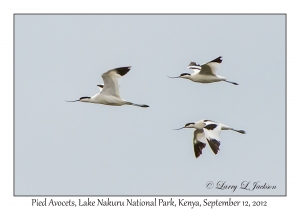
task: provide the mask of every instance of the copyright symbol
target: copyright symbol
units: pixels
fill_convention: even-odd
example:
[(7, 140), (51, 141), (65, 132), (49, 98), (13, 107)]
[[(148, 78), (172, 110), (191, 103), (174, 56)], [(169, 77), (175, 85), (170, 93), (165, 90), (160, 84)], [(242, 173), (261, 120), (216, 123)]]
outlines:
[(212, 189), (214, 187), (214, 183), (212, 181), (208, 181), (206, 184), (206, 188), (208, 189)]

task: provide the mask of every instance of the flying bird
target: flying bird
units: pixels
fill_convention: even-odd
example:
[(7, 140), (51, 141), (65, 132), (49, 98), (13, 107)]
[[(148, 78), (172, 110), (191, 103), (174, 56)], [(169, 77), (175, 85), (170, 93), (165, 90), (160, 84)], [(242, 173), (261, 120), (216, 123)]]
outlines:
[(179, 130), (185, 128), (195, 128), (193, 140), (194, 150), (195, 157), (198, 158), (202, 153), (202, 149), (204, 149), (206, 145), (207, 142), (214, 153), (215, 154), (217, 154), (219, 150), (220, 142), (220, 134), (221, 130), (232, 130), (242, 134), (243, 134), (247, 133), (243, 130), (237, 130), (229, 127), (223, 124), (209, 120), (201, 120), (197, 122), (187, 123), (184, 127), (177, 129), (173, 129), (175, 130)]
[(220, 55), (219, 57), (209, 62), (202, 65), (196, 64), (195, 62), (191, 62), (188, 67), (188, 69), (192, 70), (195, 72), (191, 74), (189, 73), (182, 73), (180, 76), (176, 77), (168, 77), (171, 78), (181, 78), (188, 79), (194, 82), (203, 83), (211, 83), (215, 82), (224, 81), (235, 85), (239, 85), (237, 83), (226, 80), (226, 78), (215, 74), (218, 66), (222, 63), (222, 58)]
[(144, 107), (145, 108), (150, 106), (143, 104), (138, 104), (127, 101), (121, 98), (119, 92), (118, 78), (125, 75), (130, 70), (131, 66), (126, 66), (128, 67), (121, 67), (113, 69), (110, 70), (102, 74), (103, 82), (104, 80), (104, 85), (96, 85), (100, 88), (100, 92), (91, 97), (87, 97), (87, 96), (79, 98), (78, 100), (70, 101), (66, 101), (69, 102), (78, 102), (76, 101), (83, 102), (94, 103), (108, 105), (114, 106), (131, 105), (135, 106)]

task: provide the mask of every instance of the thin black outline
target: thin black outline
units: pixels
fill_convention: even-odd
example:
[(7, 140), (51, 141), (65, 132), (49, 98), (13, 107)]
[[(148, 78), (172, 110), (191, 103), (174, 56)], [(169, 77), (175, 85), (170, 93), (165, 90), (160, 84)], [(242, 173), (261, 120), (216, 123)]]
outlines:
[[(13, 16), (13, 196), (16, 197), (69, 197), (125, 197), (186, 197), (287, 197), (287, 14), (285, 13), (14, 13)], [(16, 15), (215, 15), (213, 16), (220, 15), (285, 15), (285, 195), (16, 195), (15, 192), (15, 19)]]

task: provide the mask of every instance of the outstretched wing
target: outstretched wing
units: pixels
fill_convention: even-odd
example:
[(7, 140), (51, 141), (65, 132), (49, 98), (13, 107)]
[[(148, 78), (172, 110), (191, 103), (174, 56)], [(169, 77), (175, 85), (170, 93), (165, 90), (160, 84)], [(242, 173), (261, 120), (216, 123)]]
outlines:
[(112, 95), (118, 97), (120, 97), (119, 92), (118, 78), (125, 75), (130, 69), (132, 67), (130, 66), (126, 67), (121, 67), (113, 69), (110, 70), (102, 74), (102, 77), (104, 82), (104, 86), (102, 91), (101, 94)]
[(199, 130), (197, 128), (194, 132), (194, 136), (193, 140), (194, 150), (195, 157), (198, 158), (202, 153), (202, 149), (204, 149), (206, 145), (207, 144), (203, 142), (206, 142), (205, 137), (205, 135), (203, 129)]
[(222, 58), (220, 55), (219, 57), (211, 61), (206, 63), (206, 64), (201, 65), (201, 69), (200, 74), (205, 75), (216, 75), (216, 71), (218, 67), (222, 62)]
[(201, 66), (200, 65), (195, 63), (196, 62), (191, 62), (188, 67), (188, 69), (193, 70), (195, 72), (200, 72), (201, 68)]
[(205, 137), (212, 150), (215, 153), (213, 154), (217, 154), (219, 150), (220, 143), (219, 138), (220, 140), (221, 125), (215, 122), (211, 121), (206, 121), (205, 124), (206, 124), (204, 128), (203, 129), (205, 133)]

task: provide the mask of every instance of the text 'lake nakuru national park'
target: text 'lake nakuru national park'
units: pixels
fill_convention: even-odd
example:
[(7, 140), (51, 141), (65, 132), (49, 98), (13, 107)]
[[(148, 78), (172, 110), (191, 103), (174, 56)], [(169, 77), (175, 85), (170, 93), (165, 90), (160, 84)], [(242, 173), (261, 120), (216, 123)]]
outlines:
[[(102, 199), (104, 198), (98, 199), (93, 199), (89, 198), (83, 199), (73, 199), (75, 200), (70, 199), (66, 200), (50, 199), (45, 198), (43, 199), (32, 199), (32, 206), (71, 206), (75, 207), (80, 206), (90, 207), (103, 206), (135, 206), (139, 207), (144, 206), (156, 206), (165, 207), (170, 206), (174, 207), (181, 206), (190, 207), (192, 210), (195, 207), (208, 206), (212, 207), (217, 206), (237, 206), (242, 205), (241, 201), (235, 201), (230, 198), (224, 200), (211, 200), (207, 199), (199, 200), (175, 199), (171, 198), (154, 198), (150, 200), (142, 199), (134, 199), (114, 200), (109, 199), (111, 198)], [(244, 204), (246, 202), (243, 202), (243, 206)], [(248, 205), (248, 201), (246, 204)]]

